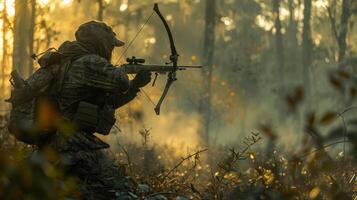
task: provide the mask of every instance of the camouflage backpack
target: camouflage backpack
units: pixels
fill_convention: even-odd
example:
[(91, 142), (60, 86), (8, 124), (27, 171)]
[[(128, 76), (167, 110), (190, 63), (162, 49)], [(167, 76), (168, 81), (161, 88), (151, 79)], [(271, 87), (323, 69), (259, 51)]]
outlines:
[(10, 113), (10, 119), (8, 128), (10, 133), (14, 135), (19, 140), (28, 144), (33, 144), (40, 145), (48, 140), (56, 131), (56, 123), (60, 116), (56, 97), (60, 92), (64, 76), (70, 65), (70, 60), (63, 57), (59, 52), (51, 50), (47, 50), (38, 60), (40, 68), (30, 76), (27, 80), (23, 80), (16, 71), (12, 71), (10, 81), (13, 86), (11, 93), (11, 97), (6, 101), (12, 103), (12, 109)]

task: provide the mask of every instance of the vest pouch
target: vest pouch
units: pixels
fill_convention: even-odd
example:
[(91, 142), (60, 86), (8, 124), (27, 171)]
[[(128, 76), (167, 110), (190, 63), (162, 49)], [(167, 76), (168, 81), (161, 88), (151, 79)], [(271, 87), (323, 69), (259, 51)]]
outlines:
[[(54, 116), (48, 115), (52, 112), (45, 112), (50, 111), (50, 107), (46, 107), (46, 111), (39, 108), (39, 99), (41, 98), (36, 98), (27, 103), (20, 104), (13, 107), (10, 113), (10, 118), (9, 122), (8, 127), (9, 132), (17, 139), (27, 144), (30, 144), (40, 146), (47, 143), (52, 137), (56, 132), (56, 128), (54, 123), (56, 118)], [(39, 116), (40, 111), (46, 115), (45, 118)]]
[(87, 133), (93, 133), (97, 130), (96, 129), (98, 122), (98, 110), (99, 110), (97, 105), (91, 104), (83, 101), (79, 103), (76, 113), (75, 113), (73, 121), (75, 122), (79, 129), (84, 131)]
[(115, 112), (115, 110), (109, 106), (107, 105), (105, 105), (99, 112), (99, 118), (98, 125), (96, 131), (98, 133), (103, 135), (107, 135), (109, 134), (111, 129), (115, 123), (116, 120), (114, 116)]

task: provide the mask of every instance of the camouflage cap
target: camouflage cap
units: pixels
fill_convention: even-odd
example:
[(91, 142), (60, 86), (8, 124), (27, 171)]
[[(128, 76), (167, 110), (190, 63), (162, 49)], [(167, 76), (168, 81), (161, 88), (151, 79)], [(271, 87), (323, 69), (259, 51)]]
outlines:
[(113, 46), (118, 47), (124, 46), (125, 44), (124, 42), (116, 38), (116, 35), (112, 28), (104, 23), (105, 22), (90, 21), (80, 25), (75, 34), (76, 40), (82, 42), (87, 42), (88, 40), (92, 40), (93, 38), (104, 37), (109, 40), (112, 44)]

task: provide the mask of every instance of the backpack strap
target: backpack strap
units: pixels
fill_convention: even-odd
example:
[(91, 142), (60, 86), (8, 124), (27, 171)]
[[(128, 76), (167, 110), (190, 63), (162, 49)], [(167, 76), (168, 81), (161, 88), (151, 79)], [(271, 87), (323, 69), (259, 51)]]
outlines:
[(58, 78), (56, 82), (56, 91), (57, 96), (60, 96), (62, 92), (64, 81), (65, 77), (69, 70), (72, 62), (71, 63), (71, 59), (67, 58), (63, 60), (62, 59), (59, 70)]

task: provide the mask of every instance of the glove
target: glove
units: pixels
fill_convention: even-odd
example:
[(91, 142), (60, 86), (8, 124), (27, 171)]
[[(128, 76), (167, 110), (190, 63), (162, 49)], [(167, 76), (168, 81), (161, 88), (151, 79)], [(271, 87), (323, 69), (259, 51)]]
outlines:
[(151, 82), (151, 75), (150, 71), (144, 70), (137, 73), (137, 74), (133, 80), (132, 81), (133, 86), (137, 87), (138, 88), (144, 87), (145, 86), (149, 83)]

